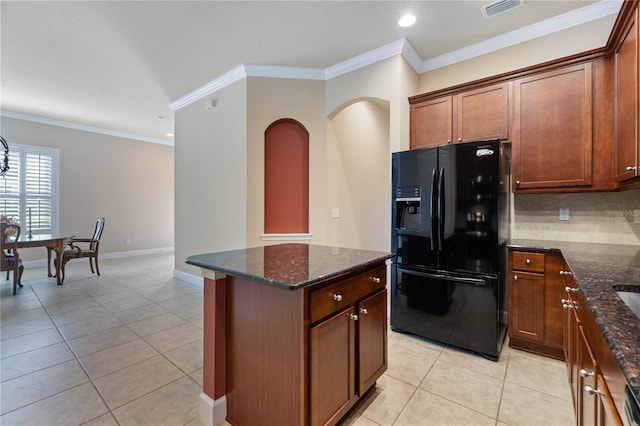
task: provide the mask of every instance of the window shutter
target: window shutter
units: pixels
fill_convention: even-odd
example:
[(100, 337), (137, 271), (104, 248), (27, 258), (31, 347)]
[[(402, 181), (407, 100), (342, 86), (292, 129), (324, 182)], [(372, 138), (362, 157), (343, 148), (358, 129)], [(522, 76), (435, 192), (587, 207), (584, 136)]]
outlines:
[(26, 153), (25, 164), (24, 185), (26, 217), (25, 225), (34, 233), (39, 233), (50, 234), (52, 231), (52, 194), (53, 160), (51, 155), (36, 153)]

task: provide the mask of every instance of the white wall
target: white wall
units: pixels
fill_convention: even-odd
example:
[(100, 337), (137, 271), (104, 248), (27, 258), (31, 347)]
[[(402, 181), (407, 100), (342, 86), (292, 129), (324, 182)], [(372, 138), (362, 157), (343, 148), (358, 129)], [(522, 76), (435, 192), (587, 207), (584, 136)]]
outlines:
[[(86, 237), (91, 237), (97, 217), (106, 217), (106, 223), (100, 247), (101, 254), (120, 252), (153, 250), (173, 247), (173, 224), (174, 152), (173, 147), (121, 138), (5, 117), (1, 117), (2, 136), (10, 143), (14, 143), (56, 148), (60, 150), (59, 215), (60, 233)], [(46, 250), (39, 248), (21, 250), (21, 258), (26, 261), (46, 259)]]
[(327, 155), (327, 163), (330, 170), (327, 183), (330, 208), (339, 210), (339, 217), (330, 219), (328, 241), (330, 245), (364, 249), (388, 251), (390, 247), (389, 235), (390, 218), (391, 177), (388, 165), (390, 158), (389, 129), (389, 106), (388, 102), (366, 100), (355, 103), (340, 111), (329, 123)]
[(205, 109), (205, 100), (198, 101), (176, 112), (175, 119), (175, 269), (198, 276), (201, 270), (183, 262), (189, 255), (241, 248), (246, 245), (247, 190), (247, 82), (243, 80), (221, 90), (211, 97), (216, 100), (215, 108)]

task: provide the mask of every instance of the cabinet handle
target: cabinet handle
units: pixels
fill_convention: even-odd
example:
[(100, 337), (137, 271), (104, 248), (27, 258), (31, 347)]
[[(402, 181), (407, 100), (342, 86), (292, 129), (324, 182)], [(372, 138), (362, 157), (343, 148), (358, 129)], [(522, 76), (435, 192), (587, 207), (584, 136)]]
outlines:
[(360, 313), (364, 315), (367, 315), (368, 313), (368, 309), (363, 307), (361, 308), (360, 309)]
[(516, 275), (515, 274), (513, 278), (515, 282), (516, 281), (518, 280), (518, 276)]
[(450, 144), (453, 142), (449, 139), (448, 141), (447, 139), (447, 143)]
[(585, 368), (579, 370), (579, 375), (584, 378), (589, 377), (595, 376), (595, 373), (587, 371), (588, 370), (584, 369)]
[(521, 181), (520, 180), (516, 180), (516, 185), (520, 185), (521, 183)]
[(628, 166), (627, 168), (626, 166), (626, 171), (631, 171), (636, 170), (636, 167), (632, 166)]
[(529, 265), (531, 264), (531, 259), (527, 258), (525, 262), (528, 266)]
[(566, 292), (574, 292), (574, 293), (578, 291), (578, 288), (572, 288), (568, 286), (566, 286), (565, 289)]
[(354, 314), (349, 314), (349, 319), (354, 320), (352, 321), (357, 321), (359, 319), (358, 315)]
[(600, 389), (596, 389), (589, 385), (585, 385), (583, 389), (586, 394), (592, 395), (596, 394), (599, 395), (604, 396), (604, 394)]
[(338, 302), (342, 301), (343, 297), (342, 295), (338, 294), (333, 294), (333, 299), (334, 301), (338, 301)]
[(372, 277), (372, 281), (377, 284), (379, 284), (381, 281), (382, 280), (378, 277)]
[(561, 306), (565, 309), (570, 309), (574, 307), (570, 304), (565, 303)]
[(573, 274), (569, 271), (560, 270), (559, 273), (561, 275), (571, 275)]
[(458, 138), (458, 142), (462, 142), (463, 139), (462, 138)]

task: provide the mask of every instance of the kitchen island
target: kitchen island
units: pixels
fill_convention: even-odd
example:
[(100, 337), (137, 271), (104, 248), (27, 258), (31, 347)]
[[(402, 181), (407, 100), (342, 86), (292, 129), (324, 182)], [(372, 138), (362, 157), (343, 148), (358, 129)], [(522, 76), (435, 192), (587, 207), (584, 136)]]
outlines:
[[(625, 417), (627, 409), (626, 404), (640, 401), (640, 317), (618, 296), (617, 291), (623, 290), (640, 293), (640, 246), (582, 243), (535, 240), (513, 240), (509, 246), (511, 250), (557, 253), (561, 254), (570, 270), (573, 281), (568, 281), (567, 292), (579, 291), (573, 299), (579, 302), (575, 306), (566, 300), (561, 301), (566, 309), (570, 308), (581, 311), (586, 319), (580, 327), (596, 338), (592, 348), (599, 368), (602, 372), (618, 412), (625, 423), (630, 422)], [(570, 282), (577, 284), (577, 289), (572, 289)]]
[(392, 257), (391, 253), (305, 244), (280, 244), (268, 246), (190, 256), (185, 262), (202, 268), (204, 279), (204, 355), (203, 394), (201, 398), (201, 416), (206, 424), (217, 424), (225, 419), (233, 425), (303, 425), (336, 424), (373, 386), (387, 366), (387, 321), (386, 260)]

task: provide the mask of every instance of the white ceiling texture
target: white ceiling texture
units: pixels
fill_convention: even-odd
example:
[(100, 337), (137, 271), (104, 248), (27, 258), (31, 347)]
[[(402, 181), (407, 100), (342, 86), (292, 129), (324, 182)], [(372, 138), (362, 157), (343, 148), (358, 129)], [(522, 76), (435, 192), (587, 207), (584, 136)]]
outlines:
[[(1, 64), (0, 109), (3, 115), (172, 145), (173, 115), (175, 110), (229, 82), (247, 75), (327, 79), (401, 52), (417, 71), (422, 72), (608, 15), (616, 14), (620, 6), (620, 0), (589, 1), (573, 0), (525, 0), (524, 5), (487, 19), (480, 9), (493, 1), (21, 1), (1, 0), (0, 5)], [(417, 16), (417, 23), (409, 28), (400, 28), (396, 22), (405, 12)]]

